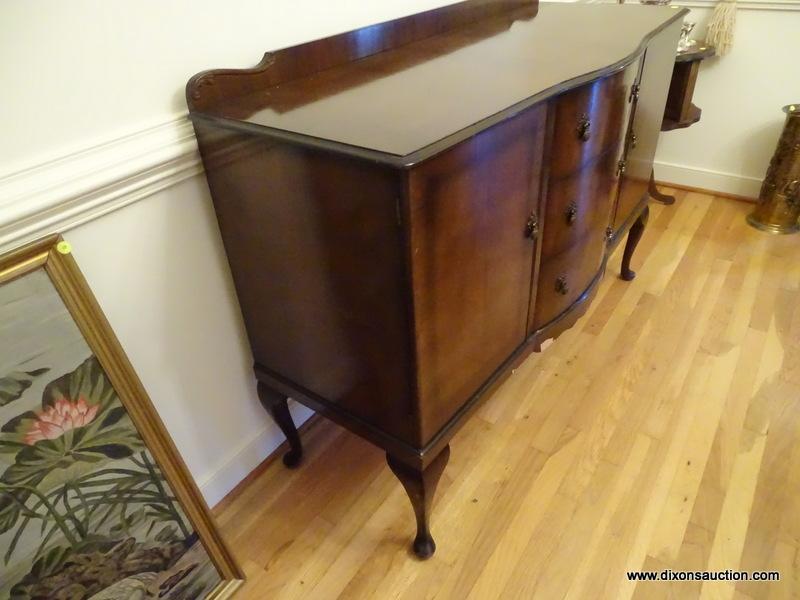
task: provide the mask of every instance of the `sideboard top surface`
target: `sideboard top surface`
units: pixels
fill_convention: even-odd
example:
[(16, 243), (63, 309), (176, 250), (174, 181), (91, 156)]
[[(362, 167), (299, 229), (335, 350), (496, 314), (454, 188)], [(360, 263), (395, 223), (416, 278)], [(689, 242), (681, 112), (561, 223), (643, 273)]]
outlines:
[[(526, 106), (590, 79), (613, 71), (634, 59), (649, 37), (687, 12), (676, 8), (635, 5), (598, 5), (540, 4), (535, 16), (487, 19), (467, 27), (443, 33), (277, 85), (260, 89), (195, 114), (264, 132), (306, 138), (309, 143), (321, 141), (386, 156), (387, 162), (410, 164), (448, 146)], [(371, 33), (379, 31), (368, 26), (357, 32), (357, 40), (369, 46)]]

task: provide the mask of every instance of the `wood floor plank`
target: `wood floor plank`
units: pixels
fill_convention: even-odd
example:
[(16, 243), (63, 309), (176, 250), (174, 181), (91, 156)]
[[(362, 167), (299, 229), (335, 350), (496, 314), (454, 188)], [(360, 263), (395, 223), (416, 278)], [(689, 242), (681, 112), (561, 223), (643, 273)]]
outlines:
[(467, 597), (476, 600), (488, 600), (499, 597), (512, 574), (515, 565), (542, 519), (547, 507), (552, 501), (566, 475), (574, 463), (580, 444), (580, 438), (574, 438), (547, 460), (538, 476), (531, 486), (520, 504), (521, 508), (510, 525), (505, 535), (501, 537), (481, 571), (489, 576), (478, 578)]
[[(269, 599), (432, 600), (730, 598), (736, 600), (800, 598), (800, 237), (766, 235), (745, 225), (749, 205), (694, 192), (679, 192), (675, 206), (653, 205), (650, 222), (633, 262), (638, 277), (630, 283), (618, 279), (621, 243), (586, 315), (552, 344), (520, 365), (451, 441), (451, 460), (441, 479), (432, 517), (437, 554), (422, 563), (407, 548), (415, 530), (410, 506), (401, 486), (385, 466), (384, 454), (347, 432), (322, 420), (303, 433), (307, 458), (297, 471), (287, 471), (278, 460), (263, 468), (216, 511), (221, 528), (249, 578), (237, 598)], [(625, 573), (639, 571), (778, 570), (780, 582), (634, 581)]]
[(566, 591), (565, 598), (584, 598), (591, 595), (596, 582), (592, 580), (591, 573), (592, 566), (603, 562), (603, 556), (606, 552), (606, 546), (609, 537), (612, 518), (622, 504), (625, 497), (630, 495), (633, 491), (635, 482), (644, 465), (649, 450), (654, 441), (647, 436), (642, 434), (636, 434), (628, 460), (618, 474), (617, 480), (613, 486), (607, 506), (603, 512), (601, 518), (596, 521), (589, 536), (579, 541), (584, 545), (583, 558), (578, 562), (572, 559), (571, 571), (574, 577), (562, 577), (557, 580)]
[(691, 508), (695, 501), (719, 420), (727, 398), (726, 394), (738, 360), (739, 352), (733, 351), (721, 357), (714, 357), (701, 352), (696, 360), (704, 360), (709, 366), (703, 383), (694, 399), (699, 405), (682, 454), (671, 488), (669, 498), (663, 510), (650, 554), (667, 562), (676, 559), (691, 512)]
[[(726, 494), (707, 566), (708, 570), (723, 571), (727, 569), (738, 570), (748, 524), (748, 519), (766, 442), (766, 432), (746, 432), (738, 455), (733, 467), (732, 478), (736, 483)], [(735, 590), (734, 582), (705, 582), (702, 587), (700, 598), (732, 598)]]

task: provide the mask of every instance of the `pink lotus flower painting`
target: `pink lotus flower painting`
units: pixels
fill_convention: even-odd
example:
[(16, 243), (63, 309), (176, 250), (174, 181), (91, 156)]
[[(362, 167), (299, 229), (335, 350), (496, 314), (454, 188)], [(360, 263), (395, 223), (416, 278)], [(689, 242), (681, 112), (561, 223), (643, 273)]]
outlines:
[(35, 271), (0, 285), (0, 600), (88, 599), (125, 600), (134, 597), (153, 600), (193, 600), (209, 597), (223, 580), (176, 494), (98, 358), (90, 348), (45, 271)]
[(24, 438), (25, 443), (31, 445), (38, 441), (48, 439), (56, 439), (68, 431), (88, 424), (96, 417), (99, 405), (90, 406), (82, 395), (77, 401), (72, 402), (63, 397), (56, 400), (54, 404), (43, 411), (37, 412), (38, 418), (31, 425)]

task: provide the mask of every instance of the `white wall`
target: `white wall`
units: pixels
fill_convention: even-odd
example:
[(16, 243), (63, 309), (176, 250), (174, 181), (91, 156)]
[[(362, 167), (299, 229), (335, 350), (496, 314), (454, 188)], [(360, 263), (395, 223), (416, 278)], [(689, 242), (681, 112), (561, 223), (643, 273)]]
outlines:
[[(145, 199), (67, 232), (75, 257), (181, 453), (209, 503), (214, 504), (253, 469), (284, 439), (281, 433), (267, 417), (257, 398), (249, 348), (205, 179), (198, 174)], [(292, 411), (298, 424), (310, 416), (310, 410), (293, 403)]]
[(185, 113), (184, 86), (189, 77), (200, 70), (217, 67), (247, 67), (257, 63), (265, 52), (450, 3), (454, 0), (114, 0), (1, 0), (0, 5), (0, 119), (0, 176), (96, 142), (165, 121), (177, 113)]
[[(207, 67), (243, 67), (257, 63), (263, 52), (444, 4), (450, 0), (168, 0), (2, 0), (0, 10), (0, 250), (54, 229), (65, 231), (80, 264), (182, 454), (211, 504), (217, 501), (283, 439), (258, 405), (250, 369), (251, 359), (190, 128), (184, 118), (183, 85), (192, 74)], [(734, 54), (705, 66), (697, 90), (697, 102), (705, 111), (700, 125), (663, 136), (656, 171), (659, 178), (752, 195), (772, 151), (782, 119), (779, 107), (800, 97), (796, 65), (800, 36), (788, 34), (797, 30), (800, 12), (741, 11)], [(309, 413), (295, 408), (299, 421)]]
[[(695, 103), (703, 112), (700, 122), (686, 129), (663, 133), (660, 139), (655, 170), (657, 179), (756, 198), (783, 124), (784, 116), (780, 109), (787, 104), (800, 102), (800, 66), (796, 63), (800, 52), (800, 3), (785, 6), (795, 10), (738, 9), (733, 50), (728, 55), (707, 60), (702, 63), (694, 95)], [(704, 38), (706, 23), (711, 13), (710, 9), (692, 8), (687, 20), (698, 22), (692, 37)]]
[[(702, 62), (694, 94), (694, 103), (703, 110), (701, 120), (689, 128), (662, 133), (653, 169), (658, 180), (756, 199), (783, 124), (784, 116), (780, 109), (785, 105), (800, 102), (800, 72), (796, 58), (800, 53), (800, 0), (739, 0), (733, 49), (724, 57), (715, 57)], [(714, 0), (673, 0), (672, 4), (691, 8), (686, 20), (697, 24), (690, 37), (703, 41), (707, 23), (712, 13)], [(554, 2), (616, 3), (616, 0), (539, 0)]]
[[(204, 177), (185, 119), (184, 85), (190, 76), (206, 67), (248, 67), (258, 62), (264, 52), (450, 3), (446, 0), (231, 0), (224, 2), (177, 0), (2, 0), (0, 8), (0, 250), (58, 227), (72, 244), (76, 258), (209, 504), (217, 502), (284, 439), (258, 404), (251, 368), (252, 361)], [(305, 421), (310, 411), (294, 404), (296, 422)]]

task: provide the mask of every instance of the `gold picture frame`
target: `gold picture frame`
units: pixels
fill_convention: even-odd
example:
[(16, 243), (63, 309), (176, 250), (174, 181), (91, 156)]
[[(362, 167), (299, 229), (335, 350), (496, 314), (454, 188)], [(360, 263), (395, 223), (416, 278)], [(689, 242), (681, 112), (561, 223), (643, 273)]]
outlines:
[[(0, 256), (0, 288), (41, 269), (45, 272), (91, 352), (103, 371), (121, 405), (144, 444), (144, 451), (155, 461), (156, 473), (160, 470), (158, 481), (166, 481), (170, 502), (177, 501), (176, 515), (190, 525), (194, 547), (204, 561), (209, 558), (219, 576), (219, 583), (214, 579), (205, 598), (221, 599), (229, 597), (243, 582), (244, 576), (217, 529), (207, 506), (141, 383), (73, 258), (69, 244), (58, 235), (52, 235)], [(31, 450), (35, 438), (29, 437), (18, 443), (22, 449)], [(203, 565), (207, 572), (211, 570), (205, 561)], [(36, 411), (26, 413), (36, 416)]]

